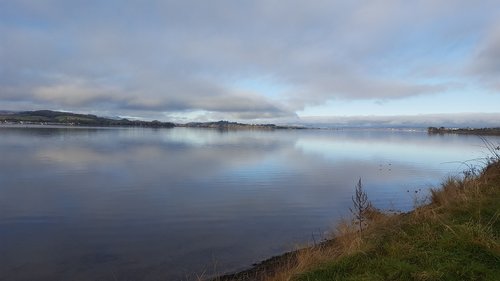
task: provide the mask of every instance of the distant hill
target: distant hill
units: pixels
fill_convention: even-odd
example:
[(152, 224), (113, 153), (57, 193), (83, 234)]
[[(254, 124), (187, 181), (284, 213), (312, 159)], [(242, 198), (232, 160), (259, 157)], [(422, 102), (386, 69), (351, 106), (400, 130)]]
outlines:
[(157, 127), (168, 128), (175, 127), (175, 124), (170, 122), (150, 121), (146, 121), (122, 119), (115, 119), (100, 117), (89, 114), (81, 114), (47, 110), (39, 110), (37, 111), (9, 112), (5, 111), (0, 112), (0, 123), (29, 124), (54, 125), (90, 126), (112, 126)]

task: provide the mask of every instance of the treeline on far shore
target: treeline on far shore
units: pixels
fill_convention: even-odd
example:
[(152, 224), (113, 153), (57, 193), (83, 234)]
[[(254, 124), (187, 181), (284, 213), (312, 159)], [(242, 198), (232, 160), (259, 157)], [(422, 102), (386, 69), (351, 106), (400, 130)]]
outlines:
[(500, 127), (492, 128), (458, 128), (432, 127), (428, 127), (428, 129), (427, 130), (429, 134), (462, 134), (483, 135), (500, 135)]
[(273, 124), (246, 124), (226, 121), (208, 122), (193, 122), (185, 124), (178, 124), (171, 122), (134, 120), (130, 120), (125, 118), (113, 118), (101, 117), (90, 114), (81, 114), (66, 112), (47, 110), (38, 110), (36, 111), (10, 112), (6, 111), (0, 111), (0, 124), (52, 125), (75, 126), (85, 126), (108, 127), (114, 126), (119, 127), (139, 127), (162, 128), (184, 127), (197, 128), (213, 128), (221, 130), (253, 129), (262, 130), (289, 129), (303, 129), (306, 127), (292, 126), (281, 126)]

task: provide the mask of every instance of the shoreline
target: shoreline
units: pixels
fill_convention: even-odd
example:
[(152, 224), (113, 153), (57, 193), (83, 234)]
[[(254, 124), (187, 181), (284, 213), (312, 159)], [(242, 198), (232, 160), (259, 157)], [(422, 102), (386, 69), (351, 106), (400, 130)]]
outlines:
[[(411, 224), (413, 220), (422, 225), (432, 222), (435, 218), (426, 216), (437, 216), (436, 212), (441, 216), (455, 220), (456, 212), (460, 212), (460, 208), (470, 209), (472, 213), (480, 212), (487, 207), (481, 206), (482, 202), (488, 200), (488, 196), (493, 196), (493, 210), (497, 209), (489, 223), (499, 227), (500, 201), (494, 199), (500, 199), (500, 159), (494, 157), (478, 174), (468, 175), (466, 170), (462, 178), (451, 178), (441, 184), (439, 188), (431, 188), (429, 198), (430, 202), (417, 206), (409, 212), (393, 214), (382, 212), (376, 209), (372, 214), (364, 234), (360, 234), (353, 230), (352, 225), (340, 232), (316, 245), (295, 250), (274, 256), (254, 264), (250, 268), (236, 272), (229, 272), (206, 279), (212, 281), (289, 280), (338, 280), (330, 278), (333, 273), (323, 274), (330, 269), (324, 269), (322, 265), (330, 263), (334, 264), (346, 259), (360, 251), (364, 252), (362, 243), (370, 243), (382, 236), (392, 232), (388, 229), (400, 227), (400, 225)], [(493, 252), (497, 251), (497, 257), (500, 261), (500, 245), (497, 237), (493, 244)], [(453, 230), (454, 225), (447, 226), (439, 216), (436, 223), (446, 225), (443, 231)], [(500, 268), (489, 270), (487, 274), (500, 273)], [(310, 264), (303, 265), (304, 256), (311, 259)], [(350, 245), (355, 244), (354, 249), (345, 249), (345, 243)], [(466, 225), (475, 218), (473, 217), (464, 223)], [(414, 249), (416, 255), (420, 249)], [(370, 259), (365, 252), (365, 259)], [(317, 276), (330, 276), (317, 278)]]

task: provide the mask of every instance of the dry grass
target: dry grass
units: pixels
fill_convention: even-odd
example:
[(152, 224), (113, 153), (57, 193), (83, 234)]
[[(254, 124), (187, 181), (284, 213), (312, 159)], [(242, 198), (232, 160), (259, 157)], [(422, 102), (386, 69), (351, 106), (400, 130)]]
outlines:
[(377, 210), (372, 208), (367, 213), (367, 225), (362, 234), (360, 232), (357, 224), (351, 220), (343, 219), (338, 223), (331, 237), (319, 245), (312, 247), (306, 247), (293, 252), (293, 254), (280, 261), (272, 271), (260, 272), (248, 278), (232, 279), (233, 280), (249, 280), (272, 281), (287, 281), (292, 280), (295, 276), (336, 259), (362, 251), (367, 246), (365, 237), (373, 235), (381, 227), (385, 227), (389, 226), (395, 215), (382, 213)]
[(431, 206), (428, 208), (444, 208), (452, 204), (456, 204), (465, 203), (472, 199), (477, 199), (484, 196), (488, 196), (493, 190), (497, 188), (497, 185), (488, 183), (497, 182), (500, 177), (500, 165), (498, 161), (490, 164), (476, 176), (467, 176), (468, 172), (464, 172), (465, 176), (463, 178), (451, 177), (446, 180), (439, 189), (431, 189)]

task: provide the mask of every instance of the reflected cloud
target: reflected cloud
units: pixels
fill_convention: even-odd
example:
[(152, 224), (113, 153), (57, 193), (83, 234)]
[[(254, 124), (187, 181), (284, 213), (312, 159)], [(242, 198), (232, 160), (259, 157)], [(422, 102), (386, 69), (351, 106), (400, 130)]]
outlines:
[[(434, 166), (451, 161), (460, 161), (479, 158), (481, 154), (480, 146), (483, 144), (479, 138), (472, 136), (463, 136), (459, 139), (452, 135), (445, 138), (433, 138), (422, 132), (397, 132), (399, 133), (369, 131), (335, 132), (328, 134), (326, 133), (321, 136), (306, 137), (299, 139), (296, 143), (296, 147), (307, 153), (312, 153), (331, 160), (332, 161), (344, 161), (348, 159), (369, 160), (375, 157), (384, 162), (393, 161), (403, 162), (407, 161), (412, 163), (416, 162)], [(469, 139), (469, 147), (478, 149), (468, 149), (464, 151), (463, 139)]]

